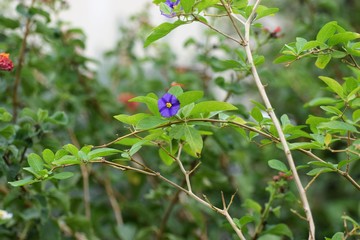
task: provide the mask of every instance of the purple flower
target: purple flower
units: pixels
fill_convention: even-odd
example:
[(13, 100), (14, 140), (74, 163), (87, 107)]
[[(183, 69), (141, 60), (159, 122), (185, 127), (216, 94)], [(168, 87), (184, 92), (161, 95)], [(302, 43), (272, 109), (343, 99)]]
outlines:
[(168, 118), (174, 116), (179, 111), (180, 107), (180, 103), (178, 99), (173, 95), (169, 93), (165, 93), (158, 101), (158, 108), (161, 115), (162, 116)]
[(169, 7), (171, 11), (170, 12), (170, 13), (165, 12), (161, 11), (161, 14), (169, 18), (173, 17), (177, 14), (174, 12), (173, 11), (174, 9), (178, 4), (179, 6), (180, 0), (166, 0), (165, 4)]

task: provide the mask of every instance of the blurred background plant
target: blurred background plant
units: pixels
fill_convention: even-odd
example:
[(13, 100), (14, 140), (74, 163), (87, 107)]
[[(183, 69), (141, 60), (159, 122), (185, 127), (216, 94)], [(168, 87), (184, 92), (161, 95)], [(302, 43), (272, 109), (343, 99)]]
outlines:
[[(144, 40), (153, 27), (146, 9), (119, 27), (119, 39), (114, 47), (103, 55), (105, 63), (98, 72), (88, 66), (99, 65), (97, 59), (90, 59), (84, 53), (86, 37), (82, 31), (56, 18), (57, 14), (67, 7), (64, 1), (34, 1), (24, 3), (3, 2), (0, 11), (0, 51), (9, 53), (15, 67), (11, 72), (0, 71), (0, 210), (0, 239), (232, 239), (232, 230), (225, 220), (210, 210), (200, 207), (181, 193), (159, 180), (129, 171), (123, 172), (97, 165), (83, 165), (69, 168), (76, 176), (65, 180), (41, 182), (19, 188), (10, 187), (7, 182), (22, 179), (27, 156), (33, 152), (40, 154), (45, 148), (56, 150), (68, 142), (80, 147), (86, 144), (101, 145), (129, 131), (112, 117), (120, 113), (132, 114), (147, 111), (145, 105), (127, 101), (133, 97), (153, 92), (160, 96), (172, 86), (180, 86), (186, 90), (203, 90), (206, 98), (230, 101), (239, 108), (238, 114), (246, 119), (260, 117), (255, 111), (249, 111), (255, 105), (248, 100), (258, 100), (256, 89), (248, 78), (249, 72), (233, 72), (234, 63), (223, 59), (244, 60), (244, 52), (233, 43), (204, 28), (202, 39), (191, 38), (184, 42), (184, 48), (191, 52), (187, 63), (178, 63), (171, 43), (157, 42), (143, 50)], [(304, 239), (307, 234), (307, 224), (298, 217), (301, 207), (298, 203), (291, 178), (269, 168), (267, 161), (281, 156), (274, 145), (258, 146), (251, 136), (246, 140), (241, 133), (228, 128), (218, 128), (205, 138), (201, 166), (192, 178), (194, 191), (202, 192), (215, 205), (221, 205), (220, 190), (228, 197), (238, 190), (230, 212), (235, 216), (248, 216), (237, 223), (241, 226), (253, 222), (242, 231), (255, 231), (254, 239)], [(278, 27), (258, 28), (254, 34), (256, 42), (255, 51), (262, 55), (257, 58), (262, 79), (269, 85), (267, 89), (279, 116), (286, 113), (293, 124), (304, 125), (309, 114), (324, 115), (317, 106), (309, 104), (313, 98), (333, 96), (321, 90), (325, 86), (318, 79), (319, 74), (339, 79), (353, 74), (346, 65), (335, 61), (330, 62), (325, 73), (317, 68), (312, 60), (301, 60), (286, 67), (273, 63), (285, 43), (292, 42), (298, 36), (311, 40), (325, 23), (335, 20), (346, 29), (359, 32), (358, 1), (339, 0), (335, 1), (298, 1), (286, 2), (273, 0), (266, 4), (280, 9), (277, 18)], [(321, 175), (311, 187), (308, 193), (316, 223), (318, 238), (330, 237), (337, 231), (350, 231), (360, 216), (360, 197), (352, 185), (334, 173)], [(174, 167), (165, 165), (158, 156), (157, 149), (145, 147), (135, 156), (153, 168), (181, 182), (182, 176)], [(319, 157), (338, 163), (344, 156), (340, 153), (318, 151)], [(305, 165), (309, 160), (307, 156), (295, 152), (296, 163)], [(358, 160), (352, 167), (352, 176), (357, 180), (360, 176)], [(310, 181), (313, 177), (306, 178), (306, 170), (300, 170), (303, 181)], [(189, 156), (182, 161), (191, 166), (192, 161)], [(228, 26), (217, 22), (225, 32)]]

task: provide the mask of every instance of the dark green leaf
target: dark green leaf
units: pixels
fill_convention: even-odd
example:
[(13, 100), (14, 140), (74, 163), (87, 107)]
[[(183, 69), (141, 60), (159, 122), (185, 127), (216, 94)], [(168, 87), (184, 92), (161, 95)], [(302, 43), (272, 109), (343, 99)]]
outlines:
[(273, 169), (277, 170), (281, 172), (287, 172), (288, 170), (285, 164), (282, 162), (276, 159), (271, 159), (273, 160), (269, 160), (268, 163), (269, 167)]

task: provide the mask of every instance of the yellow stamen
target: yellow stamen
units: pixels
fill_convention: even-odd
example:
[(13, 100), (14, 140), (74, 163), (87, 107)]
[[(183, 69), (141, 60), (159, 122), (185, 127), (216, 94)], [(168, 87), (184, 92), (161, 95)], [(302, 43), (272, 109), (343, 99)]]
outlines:
[(169, 102), (167, 102), (166, 105), (167, 108), (171, 108), (172, 106), (173, 105)]

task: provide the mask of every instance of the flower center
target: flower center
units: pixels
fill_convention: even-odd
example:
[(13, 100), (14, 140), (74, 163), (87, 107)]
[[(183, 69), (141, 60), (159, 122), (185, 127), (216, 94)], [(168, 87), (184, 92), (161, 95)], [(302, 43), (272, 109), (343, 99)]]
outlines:
[(173, 105), (169, 102), (167, 102), (166, 105), (167, 108), (171, 108), (172, 106)]

